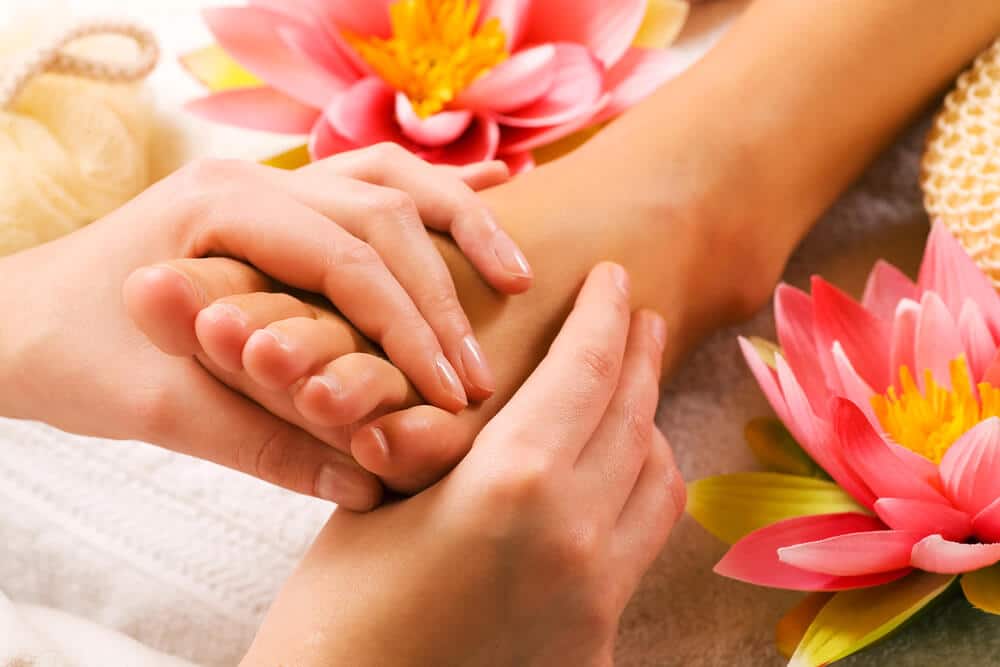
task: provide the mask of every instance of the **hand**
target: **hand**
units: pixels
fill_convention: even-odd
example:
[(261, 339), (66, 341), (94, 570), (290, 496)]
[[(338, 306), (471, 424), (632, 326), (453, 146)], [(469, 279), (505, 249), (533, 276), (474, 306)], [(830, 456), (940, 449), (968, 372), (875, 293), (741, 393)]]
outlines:
[[(418, 221), (422, 219), (459, 239), (490, 282), (510, 293), (527, 287), (528, 278), (506, 271), (500, 261), (513, 247), (469, 188), (456, 175), (479, 187), (505, 179), (507, 170), (493, 163), (455, 171), (420, 164), (401, 173), (395, 150), (375, 147), (293, 173), (233, 162), (201, 162), (169, 177), (120, 210), (68, 237), (0, 260), (0, 305), (12, 326), (3, 327), (0, 363), (5, 385), (0, 394), (0, 414), (43, 421), (76, 433), (123, 439), (141, 439), (224, 464), (294, 490), (366, 510), (380, 501), (381, 484), (326, 442), (348, 438), (347, 429), (322, 431), (318, 437), (275, 417), (219, 382), (191, 357), (170, 358), (155, 350), (129, 320), (122, 305), (122, 284), (139, 267), (160, 263), (160, 268), (133, 275), (124, 295), (141, 321), (143, 290), (159, 290), (176, 299), (175, 318), (188, 318), (189, 328), (160, 345), (180, 353), (193, 337), (194, 317), (207, 294), (194, 290), (185, 269), (190, 258), (221, 254), (253, 262), (275, 279), (303, 289), (319, 290), (357, 317), (359, 322), (415, 380), (428, 400), (455, 410), (464, 405), (464, 387), (446, 387), (438, 373), (444, 354), (469, 388), (484, 392), (482, 374), (463, 363), (462, 344), (470, 330), (456, 301), (450, 279)], [(419, 275), (394, 240), (393, 229), (408, 242), (407, 250), (424, 264)], [(274, 282), (255, 273), (258, 291)], [(238, 266), (234, 260), (217, 257), (203, 261)], [(392, 185), (410, 188), (406, 196)], [(212, 288), (225, 294), (225, 282)]]
[(661, 317), (643, 311), (628, 319), (627, 277), (620, 267), (603, 263), (591, 273), (566, 324), (542, 364), (478, 437), (470, 453), (446, 479), (419, 495), (363, 516), (337, 511), (271, 609), (243, 665), (463, 665), (610, 665), (620, 614), (646, 568), (661, 549), (683, 506), (684, 490), (667, 443), (654, 424), (660, 363), (666, 333)]

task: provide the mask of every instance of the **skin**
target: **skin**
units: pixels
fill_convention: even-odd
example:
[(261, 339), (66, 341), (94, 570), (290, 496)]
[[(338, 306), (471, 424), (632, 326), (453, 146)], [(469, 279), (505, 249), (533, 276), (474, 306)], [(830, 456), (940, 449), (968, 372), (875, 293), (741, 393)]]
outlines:
[[(662, 547), (684, 504), (684, 488), (665, 439), (654, 423), (666, 326), (660, 317), (646, 310), (630, 316), (628, 277), (620, 266), (604, 263), (593, 270), (560, 334), (535, 372), (477, 437), (474, 449), (445, 480), (420, 495), (364, 515), (337, 511), (276, 601), (242, 666), (297, 665), (416, 666), (573, 665), (601, 667), (611, 665), (618, 621), (641, 576)], [(365, 601), (359, 605), (341, 604), (354, 599)], [(577, 391), (563, 391), (570, 382)]]

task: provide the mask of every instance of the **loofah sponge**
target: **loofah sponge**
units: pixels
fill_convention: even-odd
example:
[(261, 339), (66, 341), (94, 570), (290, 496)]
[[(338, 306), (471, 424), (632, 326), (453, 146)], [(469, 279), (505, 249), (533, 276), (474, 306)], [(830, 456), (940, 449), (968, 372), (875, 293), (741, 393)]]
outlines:
[(925, 205), (931, 217), (941, 219), (998, 287), (1000, 287), (1000, 40), (997, 40), (958, 80), (956, 87), (947, 97), (929, 135), (922, 166), (921, 182), (925, 197)]
[[(143, 51), (137, 77), (134, 66), (122, 65), (121, 56), (130, 52), (133, 60), (137, 59), (136, 45), (119, 37), (77, 39), (81, 36), (106, 32), (120, 32), (135, 40), (133, 26), (108, 23), (68, 32), (62, 41), (46, 49), (21, 51), (0, 67), (0, 184), (0, 255), (11, 253), (61, 236), (114, 210), (146, 188), (150, 180), (148, 152), (152, 116), (137, 85), (125, 82), (142, 78), (155, 62), (155, 43)], [(11, 41), (0, 36), (0, 50)]]

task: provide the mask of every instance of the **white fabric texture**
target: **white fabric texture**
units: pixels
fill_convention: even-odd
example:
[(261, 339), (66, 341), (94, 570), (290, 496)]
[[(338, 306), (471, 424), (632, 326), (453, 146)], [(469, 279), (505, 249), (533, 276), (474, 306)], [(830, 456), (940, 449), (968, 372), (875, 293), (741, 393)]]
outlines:
[[(0, 589), (19, 603), (57, 608), (125, 634), (149, 646), (210, 667), (236, 664), (269, 602), (329, 512), (329, 505), (279, 490), (233, 472), (146, 445), (77, 438), (37, 424), (0, 420)], [(773, 624), (797, 596), (758, 589), (722, 579), (710, 573), (724, 547), (685, 517), (626, 613), (617, 658), (622, 667), (774, 666), (784, 664), (773, 648)], [(829, 213), (792, 259), (786, 278), (801, 286), (816, 271), (858, 293), (873, 259), (884, 255), (912, 272), (927, 230), (917, 186), (917, 166), (923, 127), (911, 131)], [(683, 367), (661, 402), (660, 422), (674, 445), (686, 479), (755, 467), (740, 435), (745, 420), (770, 411), (739, 356), (734, 337), (739, 333), (774, 337), (769, 308), (745, 326), (715, 334)], [(1000, 635), (993, 620), (956, 600), (893, 639), (845, 665), (988, 665), (1000, 649)], [(201, 2), (128, 2), (129, 13), (153, 18), (166, 42), (166, 66), (153, 77), (160, 99), (189, 94), (190, 84), (172, 61), (171, 53), (204, 42), (184, 6)], [(65, 638), (74, 636), (64, 616), (31, 608), (15, 608), (0, 598), (0, 636), (17, 621), (36, 641), (55, 641), (52, 661), (64, 654)], [(196, 137), (204, 152), (257, 157), (286, 140), (212, 129), (185, 118), (181, 137)], [(103, 665), (157, 664), (154, 657), (105, 659)], [(79, 0), (80, 7), (103, 4), (114, 10), (124, 3)], [(177, 145), (172, 142), (163, 157), (166, 166)]]

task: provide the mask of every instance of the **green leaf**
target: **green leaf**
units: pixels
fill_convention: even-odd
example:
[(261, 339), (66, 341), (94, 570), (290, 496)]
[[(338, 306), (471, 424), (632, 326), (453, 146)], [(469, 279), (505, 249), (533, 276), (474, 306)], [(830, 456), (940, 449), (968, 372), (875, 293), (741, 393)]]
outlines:
[(961, 580), (961, 586), (967, 600), (975, 607), (985, 612), (993, 614), (1000, 614), (1000, 564), (964, 574)]
[(780, 420), (768, 417), (759, 417), (748, 422), (744, 430), (744, 435), (750, 449), (763, 466), (774, 471), (804, 476), (827, 478), (826, 474), (801, 447)]
[(776, 356), (781, 352), (779, 345), (762, 338), (753, 336), (748, 338), (749, 341), (757, 351), (762, 361), (772, 369), (777, 370)]
[(899, 627), (948, 589), (956, 577), (922, 572), (915, 572), (899, 580), (885, 585), (837, 593), (821, 610), (806, 632), (790, 662), (788, 667), (822, 667), (855, 653), (884, 637)]
[(811, 592), (806, 595), (778, 621), (775, 631), (775, 640), (778, 651), (786, 658), (791, 658), (802, 639), (815, 618), (826, 604), (833, 597), (835, 593), (821, 592)]
[(802, 516), (847, 512), (869, 513), (833, 482), (802, 476), (762, 472), (747, 472), (702, 479), (689, 485), (687, 512), (708, 531), (725, 542), (734, 543), (750, 532), (785, 519)]

